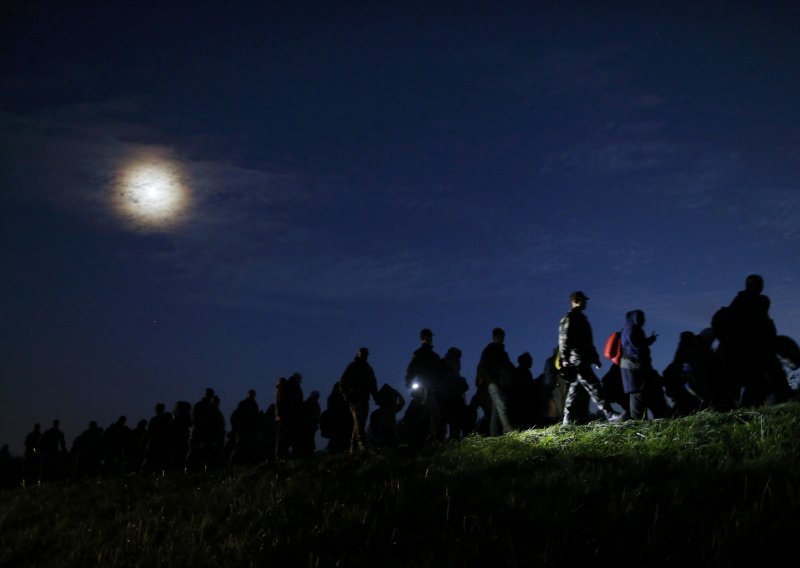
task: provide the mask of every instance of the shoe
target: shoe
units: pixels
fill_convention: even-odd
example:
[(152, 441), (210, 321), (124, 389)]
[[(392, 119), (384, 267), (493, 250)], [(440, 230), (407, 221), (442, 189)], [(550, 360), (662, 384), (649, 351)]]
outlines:
[(617, 412), (613, 412), (609, 415), (608, 419), (608, 423), (618, 423), (624, 421), (626, 417), (626, 413), (624, 412), (619, 413)]

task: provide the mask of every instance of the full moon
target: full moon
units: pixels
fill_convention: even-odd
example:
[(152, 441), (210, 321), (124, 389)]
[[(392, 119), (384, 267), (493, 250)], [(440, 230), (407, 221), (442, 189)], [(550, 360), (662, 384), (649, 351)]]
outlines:
[(134, 158), (122, 168), (114, 187), (112, 201), (112, 207), (116, 213), (131, 228), (145, 231), (173, 229), (182, 219), (189, 204), (189, 193), (185, 181), (186, 177), (178, 162), (161, 156), (147, 156)]

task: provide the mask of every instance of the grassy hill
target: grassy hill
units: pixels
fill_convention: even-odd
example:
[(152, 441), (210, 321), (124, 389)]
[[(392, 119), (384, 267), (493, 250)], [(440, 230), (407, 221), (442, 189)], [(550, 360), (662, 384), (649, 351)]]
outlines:
[(473, 438), (419, 454), (404, 451), (325, 457), (197, 475), (175, 473), (150, 477), (133, 476), (9, 489), (0, 492), (0, 566), (559, 566), (591, 561), (624, 566), (752, 566), (785, 554), (794, 557), (800, 526), (800, 403), (790, 403), (753, 411), (707, 412), (681, 419), (531, 430), (495, 438)]

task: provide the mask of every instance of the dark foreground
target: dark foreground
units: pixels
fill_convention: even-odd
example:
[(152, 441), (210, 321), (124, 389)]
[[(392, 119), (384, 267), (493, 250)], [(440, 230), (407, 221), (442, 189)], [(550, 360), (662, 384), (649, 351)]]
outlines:
[(624, 566), (753, 566), (784, 556), (795, 559), (800, 525), (800, 403), (791, 403), (754, 411), (708, 412), (681, 419), (534, 430), (497, 438), (473, 438), (423, 454), (377, 453), (321, 458), (197, 475), (135, 476), (7, 489), (0, 492), (0, 566), (559, 566), (592, 561)]

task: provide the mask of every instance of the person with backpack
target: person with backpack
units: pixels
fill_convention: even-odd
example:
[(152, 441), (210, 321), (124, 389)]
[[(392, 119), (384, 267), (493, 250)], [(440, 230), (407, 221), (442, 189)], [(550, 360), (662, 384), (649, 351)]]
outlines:
[(626, 313), (626, 323), (621, 333), (621, 346), (622, 354), (620, 365), (624, 393), (629, 396), (629, 406), (630, 418), (638, 420), (644, 418), (647, 412), (654, 418), (665, 418), (668, 413), (668, 409), (660, 377), (653, 368), (651, 359), (650, 346), (657, 340), (657, 334), (646, 335), (643, 328), (645, 321), (645, 313), (641, 310), (637, 309)]
[(602, 393), (600, 383), (593, 370), (591, 365), (601, 366), (601, 362), (594, 344), (591, 326), (584, 312), (589, 299), (581, 290), (570, 293), (571, 310), (559, 321), (559, 355), (561, 376), (569, 385), (564, 405), (562, 425), (570, 425), (575, 419), (573, 413), (579, 390), (585, 390), (609, 422), (618, 422), (624, 419), (625, 413), (616, 412)]

